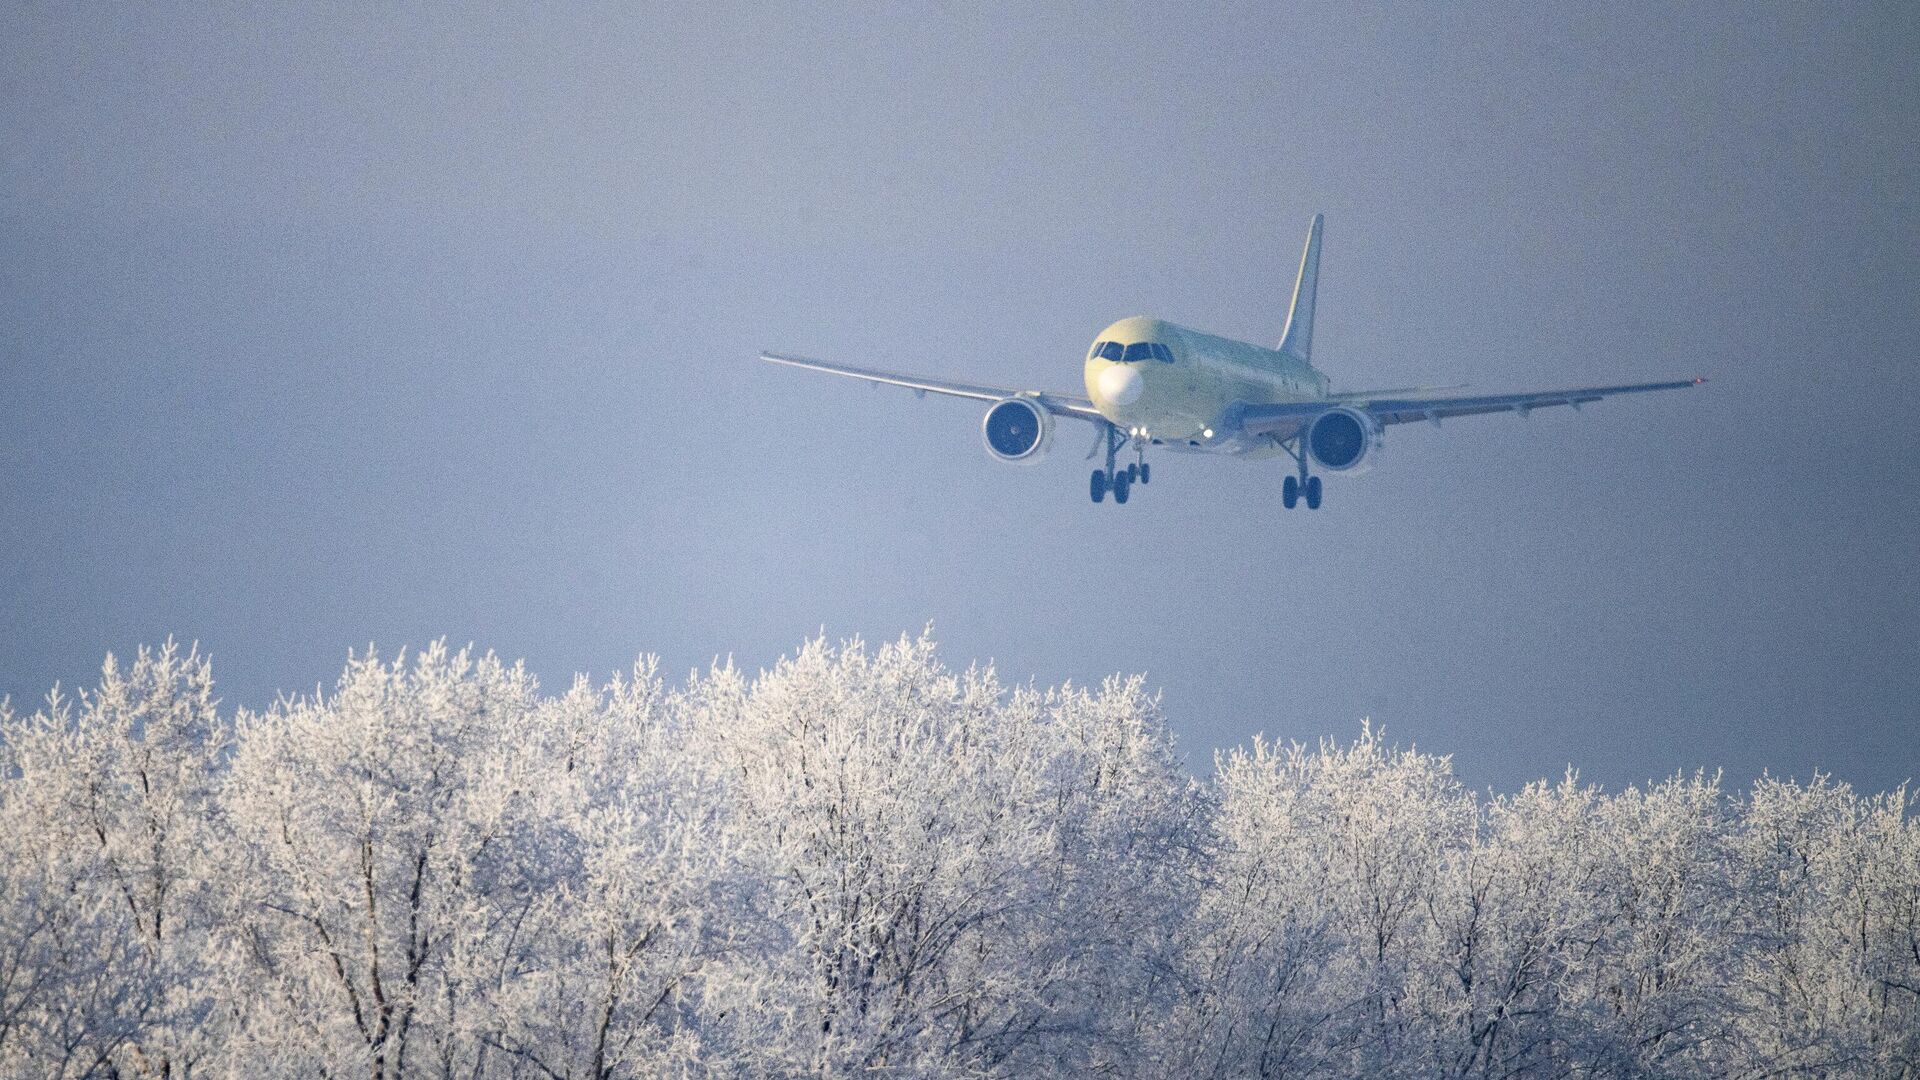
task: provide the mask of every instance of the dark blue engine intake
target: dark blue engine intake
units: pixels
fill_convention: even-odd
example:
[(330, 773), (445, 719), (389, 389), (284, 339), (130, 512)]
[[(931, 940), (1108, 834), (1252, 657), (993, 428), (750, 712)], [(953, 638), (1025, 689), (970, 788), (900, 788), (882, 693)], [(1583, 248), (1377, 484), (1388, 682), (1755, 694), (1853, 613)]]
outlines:
[(1307, 429), (1305, 440), (1307, 452), (1315, 464), (1325, 471), (1347, 473), (1371, 467), (1371, 458), (1381, 442), (1381, 429), (1371, 418), (1355, 410), (1343, 407), (1334, 409), (1315, 418)]
[(1044, 454), (1050, 437), (1052, 416), (1040, 404), (1028, 398), (1010, 398), (996, 403), (988, 410), (983, 421), (983, 437), (990, 454), (999, 460), (1026, 462), (1038, 461)]

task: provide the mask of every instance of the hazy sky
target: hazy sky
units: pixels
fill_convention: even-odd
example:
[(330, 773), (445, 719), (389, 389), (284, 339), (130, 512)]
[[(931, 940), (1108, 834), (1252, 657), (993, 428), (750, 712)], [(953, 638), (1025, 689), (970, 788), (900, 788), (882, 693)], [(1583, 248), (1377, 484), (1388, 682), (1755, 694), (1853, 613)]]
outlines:
[[(11, 5), (0, 19), (0, 690), (29, 708), (54, 680), (90, 685), (102, 655), (176, 635), (210, 649), (228, 703), (254, 705), (334, 679), (349, 648), (453, 638), (525, 658), (550, 687), (654, 651), (677, 673), (726, 653), (759, 668), (816, 631), (884, 640), (932, 621), (951, 663), (991, 658), (1011, 682), (1148, 673), (1193, 764), (1249, 737), (1349, 737), (1368, 714), (1400, 740), (1451, 753), (1468, 783), (1509, 788), (1573, 764), (1610, 787), (1701, 765), (1805, 775), (1817, 767), (1871, 789), (1918, 777), (1920, 444), (1920, 9), (1908, 3), (1542, 10), (1532, 4), (1458, 6), (913, 6), (474, 10)], [(1085, 428), (1062, 423), (1052, 458), (1032, 469), (995, 464), (979, 444), (980, 408), (758, 364), (761, 347), (1078, 393), (1083, 349), (1107, 322), (1140, 313), (1259, 342), (1277, 337), (1304, 227), (1328, 213), (1315, 359), (1340, 389), (1460, 381), (1488, 391), (1709, 374), (1707, 388), (1568, 410), (1393, 429), (1372, 475), (1330, 481), (1319, 513), (1280, 509), (1281, 465), (1167, 455), (1126, 508), (1088, 503)]]

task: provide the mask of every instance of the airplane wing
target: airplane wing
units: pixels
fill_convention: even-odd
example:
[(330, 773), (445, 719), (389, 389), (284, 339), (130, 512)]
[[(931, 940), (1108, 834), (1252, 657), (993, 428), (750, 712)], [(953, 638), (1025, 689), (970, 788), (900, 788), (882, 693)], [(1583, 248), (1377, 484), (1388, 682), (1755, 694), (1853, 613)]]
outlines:
[(796, 356), (763, 352), (760, 358), (769, 362), (863, 380), (876, 385), (885, 384), (913, 389), (918, 395), (933, 393), (990, 402), (1015, 397), (1032, 399), (1054, 414), (1106, 423), (1105, 419), (1087, 398), (1061, 393), (1004, 388), (865, 368)]
[(1520, 393), (1470, 396), (1410, 395), (1395, 391), (1341, 394), (1330, 401), (1240, 405), (1236, 414), (1244, 433), (1252, 435), (1274, 434), (1284, 438), (1298, 431), (1308, 420), (1336, 404), (1363, 411), (1383, 425), (1423, 421), (1434, 423), (1452, 417), (1513, 411), (1523, 416), (1538, 408), (1569, 406), (1578, 409), (1581, 405), (1615, 395), (1686, 388), (1702, 384), (1707, 380), (1698, 377), (1684, 380)]

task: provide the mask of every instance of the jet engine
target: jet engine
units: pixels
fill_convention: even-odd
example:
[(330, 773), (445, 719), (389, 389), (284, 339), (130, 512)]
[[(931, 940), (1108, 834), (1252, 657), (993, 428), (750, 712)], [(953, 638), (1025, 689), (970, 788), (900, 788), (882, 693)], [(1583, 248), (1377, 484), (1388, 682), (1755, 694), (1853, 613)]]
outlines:
[(1379, 424), (1363, 412), (1345, 407), (1337, 407), (1316, 417), (1307, 428), (1305, 435), (1306, 449), (1313, 463), (1324, 471), (1352, 475), (1363, 473), (1372, 467), (1382, 443), (1382, 430)]
[(1039, 461), (1047, 450), (1052, 431), (1052, 416), (1042, 405), (1030, 398), (1014, 397), (996, 402), (987, 412), (983, 421), (983, 438), (990, 455), (1002, 461), (1030, 463)]

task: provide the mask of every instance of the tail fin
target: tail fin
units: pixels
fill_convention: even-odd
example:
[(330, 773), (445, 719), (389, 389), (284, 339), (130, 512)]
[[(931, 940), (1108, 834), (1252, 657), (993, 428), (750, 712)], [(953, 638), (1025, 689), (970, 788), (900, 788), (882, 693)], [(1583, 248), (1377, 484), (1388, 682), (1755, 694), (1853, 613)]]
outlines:
[(1285, 329), (1277, 349), (1302, 362), (1310, 362), (1315, 301), (1324, 214), (1316, 214), (1312, 219), (1293, 293), (1290, 311)]

